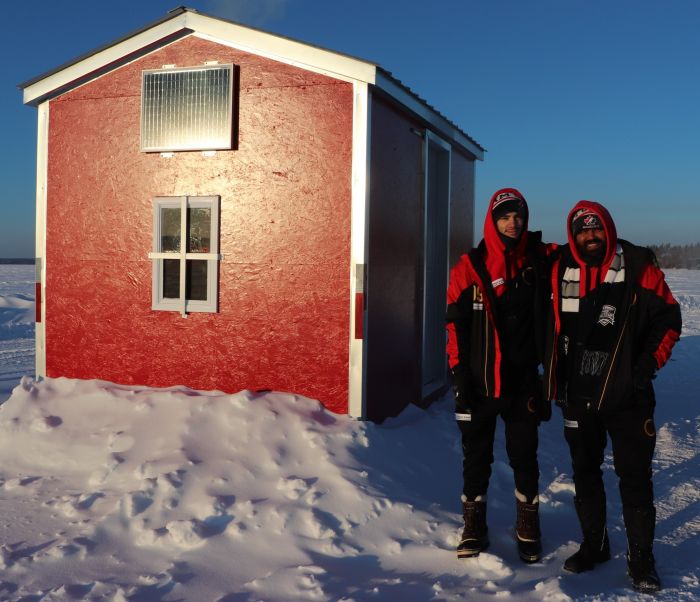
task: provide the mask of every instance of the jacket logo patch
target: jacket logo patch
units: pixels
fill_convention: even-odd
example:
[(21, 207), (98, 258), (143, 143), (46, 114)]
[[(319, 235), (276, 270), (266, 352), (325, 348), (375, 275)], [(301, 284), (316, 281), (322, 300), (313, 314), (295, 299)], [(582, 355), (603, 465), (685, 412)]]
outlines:
[(601, 311), (598, 322), (600, 324), (603, 326), (614, 325), (615, 321), (615, 316), (616, 308), (611, 305), (603, 305)]
[(483, 297), (482, 292), (480, 288), (474, 285), (473, 290), (473, 310), (483, 310)]
[(493, 281), (492, 282), (492, 287), (495, 288), (504, 284), (505, 282), (503, 278), (499, 278)]
[(601, 376), (605, 364), (609, 356), (609, 352), (584, 350), (581, 360), (580, 371), (580, 375), (585, 376)]
[(578, 422), (574, 420), (570, 420), (566, 419), (564, 421), (564, 426), (567, 428), (578, 428)]

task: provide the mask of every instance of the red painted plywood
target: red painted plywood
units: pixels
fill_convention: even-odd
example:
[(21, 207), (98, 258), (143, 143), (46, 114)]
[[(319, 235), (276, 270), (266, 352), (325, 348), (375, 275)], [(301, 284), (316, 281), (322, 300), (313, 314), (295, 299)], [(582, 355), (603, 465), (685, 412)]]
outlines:
[[(230, 392), (246, 389), (270, 389), (291, 391), (318, 399), (335, 412), (347, 412), (348, 374), (352, 85), (196, 38), (188, 37), (51, 101), (50, 109), (47, 230), (46, 334), (47, 375), (105, 379), (121, 383), (166, 386), (181, 384), (198, 389), (218, 389)], [(140, 71), (168, 64), (191, 66), (212, 60), (235, 63), (240, 69), (238, 149), (206, 157), (197, 152), (178, 152), (171, 158), (139, 152)], [(219, 314), (189, 314), (151, 311), (151, 291), (152, 197), (178, 195), (221, 195), (221, 221)]]

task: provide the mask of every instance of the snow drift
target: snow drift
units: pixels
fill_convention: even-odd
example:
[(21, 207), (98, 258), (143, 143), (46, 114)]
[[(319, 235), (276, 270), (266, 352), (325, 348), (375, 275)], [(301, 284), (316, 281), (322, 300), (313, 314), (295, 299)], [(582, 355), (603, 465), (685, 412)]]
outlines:
[[(492, 547), (477, 559), (459, 562), (454, 552), (460, 529), (461, 454), (449, 395), (426, 411), (411, 407), (397, 418), (376, 426), (327, 412), (318, 402), (290, 394), (242, 392), (234, 395), (177, 388), (159, 390), (104, 382), (23, 378), (0, 409), (0, 600), (211, 601), (221, 602), (311, 600), (564, 600), (643, 600), (630, 589), (625, 573), (625, 539), (616, 480), (608, 457), (605, 472), (613, 559), (587, 575), (563, 574), (561, 564), (576, 547), (579, 531), (572, 504), (573, 488), (560, 413), (540, 429), (540, 450), (544, 557), (541, 562), (527, 566), (518, 560), (512, 529), (514, 514), (513, 484), (499, 427), (488, 511)], [(700, 490), (697, 356), (700, 351), (700, 272), (672, 270), (668, 280), (683, 304), (685, 335), (657, 380), (658, 449), (654, 465), (658, 514), (656, 558), (665, 588), (657, 598), (665, 600), (700, 598), (699, 570)]]

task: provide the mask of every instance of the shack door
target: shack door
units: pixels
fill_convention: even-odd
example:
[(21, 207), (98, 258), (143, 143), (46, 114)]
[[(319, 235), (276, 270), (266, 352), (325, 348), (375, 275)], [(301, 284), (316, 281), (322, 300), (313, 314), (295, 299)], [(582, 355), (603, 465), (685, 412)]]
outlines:
[(449, 260), (450, 146), (445, 142), (430, 132), (426, 132), (425, 149), (424, 234), (422, 354), (422, 395), (424, 399), (444, 386), (447, 375), (445, 315), (446, 309), (446, 291), (448, 282)]

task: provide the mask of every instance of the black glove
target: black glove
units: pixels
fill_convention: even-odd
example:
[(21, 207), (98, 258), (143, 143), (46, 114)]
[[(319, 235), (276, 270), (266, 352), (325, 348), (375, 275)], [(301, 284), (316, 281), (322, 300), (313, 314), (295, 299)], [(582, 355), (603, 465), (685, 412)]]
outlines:
[(552, 415), (551, 401), (546, 399), (541, 395), (533, 395), (528, 398), (527, 403), (527, 408), (530, 413), (535, 415), (539, 424), (542, 422), (546, 422), (550, 420)]
[(643, 390), (649, 387), (652, 379), (655, 378), (655, 372), (657, 368), (656, 361), (652, 356), (646, 354), (639, 357), (636, 365), (634, 366), (632, 375), (634, 388), (637, 390)]
[(455, 410), (457, 414), (471, 414), (473, 395), (473, 390), (471, 384), (471, 379), (467, 370), (458, 363), (451, 371), (453, 386), (453, 393), (456, 405)]
[(547, 422), (551, 419), (552, 415), (552, 409), (551, 400), (545, 399), (544, 397), (540, 397), (536, 402), (536, 411), (538, 422)]
[(529, 375), (527, 379), (527, 389), (529, 396), (527, 403), (528, 411), (536, 415), (538, 423), (550, 421), (552, 413), (551, 401), (545, 398), (543, 380), (542, 376), (535, 372)]

